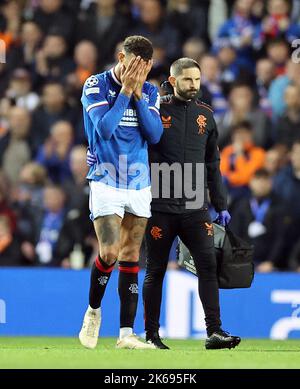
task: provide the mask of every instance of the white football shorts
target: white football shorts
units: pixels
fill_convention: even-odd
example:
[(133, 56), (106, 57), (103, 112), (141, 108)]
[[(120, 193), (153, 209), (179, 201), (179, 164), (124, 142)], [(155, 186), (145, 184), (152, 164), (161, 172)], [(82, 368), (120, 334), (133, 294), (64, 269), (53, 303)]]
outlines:
[(151, 191), (151, 187), (149, 186), (140, 190), (116, 188), (97, 181), (90, 181), (90, 189), (89, 206), (91, 214), (91, 219), (94, 220), (99, 217), (116, 214), (122, 218), (124, 217), (124, 213), (127, 212), (140, 217), (151, 218), (151, 204), (152, 198)]

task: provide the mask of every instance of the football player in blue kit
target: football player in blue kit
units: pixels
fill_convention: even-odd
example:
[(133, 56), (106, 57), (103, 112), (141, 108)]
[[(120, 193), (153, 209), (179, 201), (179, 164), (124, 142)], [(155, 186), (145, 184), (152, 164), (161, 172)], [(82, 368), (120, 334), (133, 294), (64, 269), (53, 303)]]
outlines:
[(97, 163), (90, 168), (87, 178), (90, 184), (90, 211), (99, 245), (99, 255), (94, 262), (91, 272), (89, 299), (89, 305), (85, 314), (79, 337), (81, 344), (88, 348), (96, 348), (101, 322), (101, 303), (112, 271), (117, 260), (119, 264), (119, 274), (118, 289), (120, 301), (120, 330), (117, 348), (136, 349), (155, 348), (152, 344), (143, 343), (133, 332), (133, 328), (138, 299), (138, 265), (140, 248), (148, 219), (151, 215), (150, 208), (151, 199), (150, 180), (150, 172), (148, 160), (148, 144), (158, 143), (163, 131), (159, 110), (159, 93), (157, 88), (145, 80), (152, 66), (153, 47), (149, 40), (141, 36), (130, 36), (124, 41), (123, 50), (118, 55), (119, 62), (111, 70), (89, 77), (84, 84), (82, 98), (85, 131), (90, 151), (97, 157)]

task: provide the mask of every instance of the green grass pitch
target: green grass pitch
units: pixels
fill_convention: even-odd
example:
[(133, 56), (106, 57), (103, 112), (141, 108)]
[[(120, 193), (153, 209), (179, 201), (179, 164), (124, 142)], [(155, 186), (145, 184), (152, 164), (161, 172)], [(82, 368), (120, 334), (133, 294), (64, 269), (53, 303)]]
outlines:
[(166, 344), (170, 345), (171, 350), (115, 350), (116, 339), (108, 338), (100, 338), (97, 348), (93, 350), (84, 349), (76, 338), (51, 338), (15, 337), (11, 338), (0, 337), (0, 368), (94, 368), (98, 369), (105, 368), (143, 368), (147, 369), (154, 368), (180, 368), (205, 369), (216, 368), (220, 369), (235, 368), (300, 368), (300, 340), (277, 341), (265, 340), (242, 340), (240, 346), (233, 350), (205, 350), (203, 340), (166, 340)]

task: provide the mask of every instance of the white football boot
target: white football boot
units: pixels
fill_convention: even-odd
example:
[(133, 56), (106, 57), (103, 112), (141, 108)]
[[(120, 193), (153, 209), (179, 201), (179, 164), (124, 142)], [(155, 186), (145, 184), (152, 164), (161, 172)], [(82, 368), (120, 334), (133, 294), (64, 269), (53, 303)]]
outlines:
[(82, 327), (78, 337), (80, 341), (83, 346), (90, 349), (94, 349), (97, 345), (99, 333), (101, 322), (101, 308), (94, 309), (89, 306), (85, 314)]
[(121, 349), (154, 349), (156, 348), (154, 344), (145, 343), (139, 339), (137, 335), (133, 334), (132, 334), (117, 340), (116, 348)]

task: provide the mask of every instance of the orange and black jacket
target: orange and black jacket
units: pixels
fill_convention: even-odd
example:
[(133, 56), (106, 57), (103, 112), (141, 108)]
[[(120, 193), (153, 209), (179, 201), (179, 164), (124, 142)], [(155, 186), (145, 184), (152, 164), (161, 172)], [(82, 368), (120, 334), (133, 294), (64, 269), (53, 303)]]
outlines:
[(258, 147), (251, 143), (244, 145), (244, 154), (237, 156), (235, 155), (233, 146), (231, 145), (224, 148), (221, 154), (221, 169), (222, 175), (226, 177), (229, 183), (233, 187), (244, 186), (248, 185), (251, 179), (256, 171), (264, 166), (265, 158), (265, 152), (263, 148)]
[[(150, 151), (152, 193), (155, 185), (153, 174), (153, 163), (166, 163), (171, 166), (174, 163), (179, 163), (181, 167), (181, 178), (182, 182), (186, 182), (194, 191), (196, 188), (196, 164), (204, 164), (204, 179), (200, 182), (201, 178), (198, 173), (198, 179), (203, 191), (204, 188), (204, 201), (203, 206), (197, 209), (207, 209), (208, 197), (209, 192), (211, 202), (215, 209), (219, 211), (227, 209), (226, 191), (223, 184), (219, 166), (220, 164), (220, 157), (217, 142), (218, 133), (211, 107), (203, 102), (197, 100), (183, 101), (172, 95), (161, 97), (160, 114), (164, 129), (163, 134), (158, 144), (151, 146)], [(170, 181), (170, 190), (171, 196), (168, 198), (163, 198), (162, 193), (163, 186), (169, 185), (164, 181), (160, 175), (159, 184), (159, 197), (152, 200), (152, 210), (161, 212), (176, 213), (190, 212), (194, 210), (186, 209), (186, 201), (191, 201), (191, 199), (185, 196), (185, 191), (182, 184), (182, 195), (174, 197), (174, 175)], [(187, 173), (184, 164), (189, 163), (192, 168), (192, 174)], [(187, 174), (192, 179), (184, 179), (183, 174)], [(176, 179), (180, 178), (176, 172)]]

